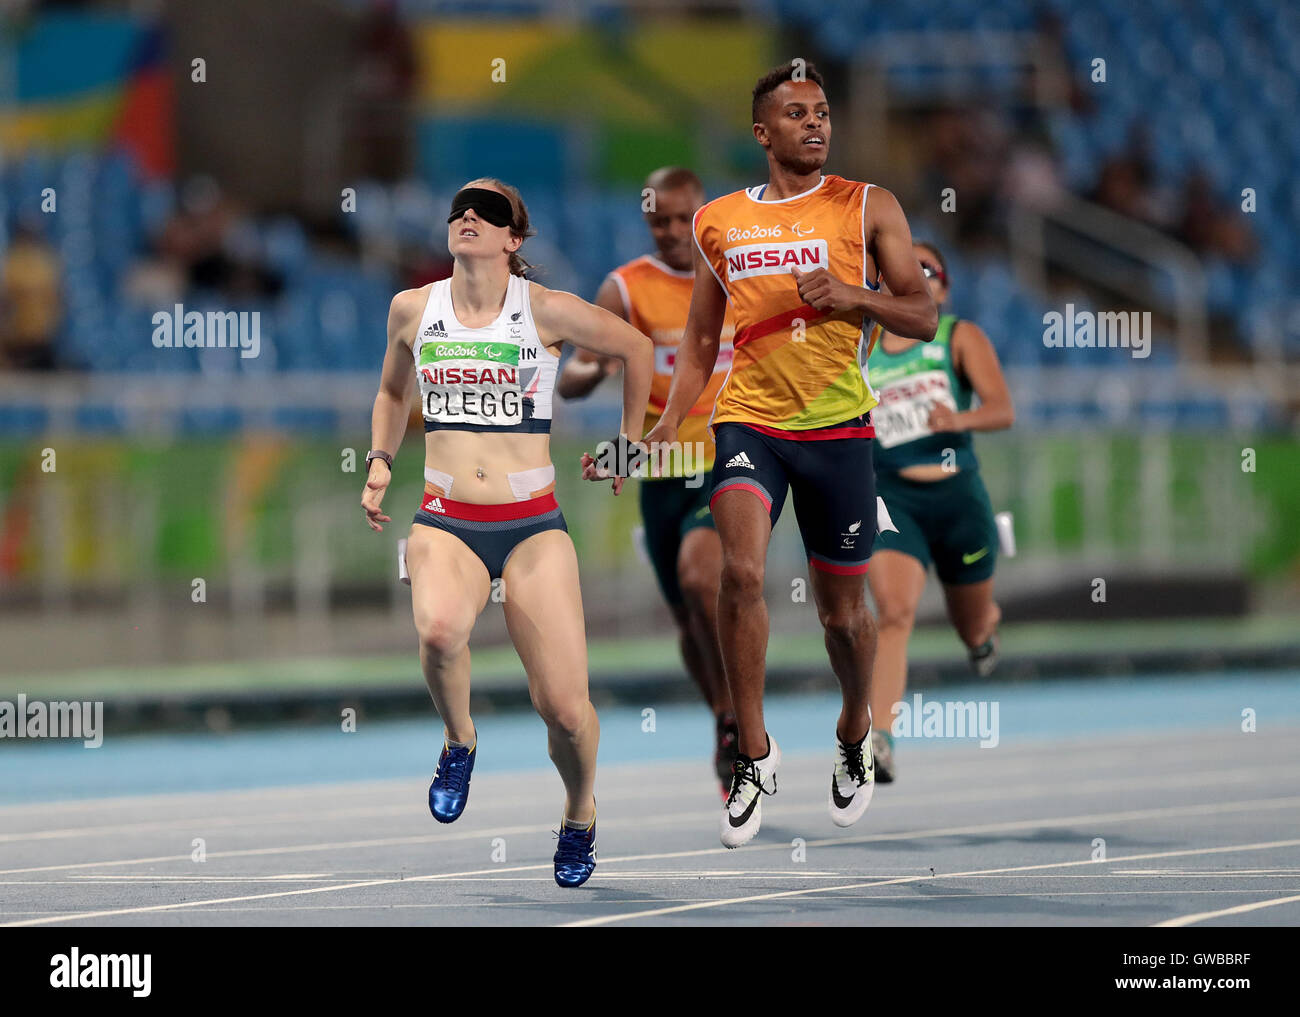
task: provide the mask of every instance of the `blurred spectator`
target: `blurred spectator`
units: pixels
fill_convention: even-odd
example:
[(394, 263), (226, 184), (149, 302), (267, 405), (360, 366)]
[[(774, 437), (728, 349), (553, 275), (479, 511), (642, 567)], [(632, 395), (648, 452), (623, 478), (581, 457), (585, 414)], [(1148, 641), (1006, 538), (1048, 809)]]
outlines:
[(234, 201), (225, 196), (212, 178), (196, 177), (186, 183), (181, 193), (180, 208), (164, 228), (158, 247), (158, 256), (163, 264), (145, 262), (146, 278), (159, 283), (168, 263), (175, 266), (188, 286), (239, 299), (277, 295), (283, 286), (282, 280), (264, 266), (255, 240), (239, 240), (256, 234), (251, 219)]
[(1085, 85), (1086, 78), (1072, 72), (1070, 59), (1066, 41), (1066, 26), (1060, 15), (1050, 8), (1044, 7), (1039, 10), (1036, 27), (1040, 41), (1039, 47), (1049, 73), (1053, 70), (1064, 78), (1064, 82), (1052, 82), (1059, 87), (1063, 83), (1064, 97), (1071, 111), (1079, 116), (1089, 116), (1095, 111), (1094, 91)]
[(411, 170), (411, 107), (419, 66), (408, 27), (401, 19), (394, 0), (373, 0), (358, 29), (352, 78), (353, 102), (350, 141), (346, 148), (354, 162), (352, 169), (359, 178), (394, 182), (405, 176)]
[(61, 265), (54, 252), (36, 231), (25, 225), (19, 225), (0, 269), (0, 367), (24, 370), (49, 370), (55, 368), (54, 339), (61, 320), (60, 285)]
[(956, 233), (960, 239), (976, 242), (994, 237), (997, 232), (998, 198), (1007, 157), (1009, 136), (1005, 117), (989, 108), (953, 108), (940, 111), (930, 118), (925, 131), (929, 144), (926, 192), (938, 195), (946, 188), (954, 189)]
[(1178, 237), (1200, 255), (1219, 255), (1232, 262), (1243, 263), (1253, 260), (1256, 249), (1255, 237), (1236, 207), (1217, 198), (1208, 175), (1199, 167), (1190, 173), (1185, 182), (1182, 204), (1182, 216), (1177, 228)]
[(1002, 193), (1005, 200), (1029, 206), (1040, 211), (1050, 209), (1065, 190), (1059, 162), (1049, 142), (1043, 138), (1033, 135), (1018, 138), (1014, 144), (1002, 180)]
[(156, 245), (152, 245), (146, 254), (133, 264), (126, 275), (123, 284), (124, 298), (132, 305), (142, 308), (157, 308), (168, 307), (182, 300), (185, 286), (185, 275), (181, 265), (176, 261), (165, 257)]
[(1169, 196), (1156, 187), (1149, 133), (1141, 123), (1134, 123), (1130, 128), (1125, 148), (1112, 156), (1103, 164), (1092, 192), (1088, 197), (1094, 202), (1126, 216), (1166, 230), (1173, 224)]
[(429, 283), (451, 277), (455, 262), (443, 246), (431, 244), (423, 247), (408, 246), (402, 250), (397, 272), (407, 288), (419, 288)]
[(1133, 162), (1123, 155), (1117, 155), (1104, 162), (1090, 197), (1092, 201), (1127, 217), (1148, 221), (1154, 218), (1142, 187), (1140, 175)]

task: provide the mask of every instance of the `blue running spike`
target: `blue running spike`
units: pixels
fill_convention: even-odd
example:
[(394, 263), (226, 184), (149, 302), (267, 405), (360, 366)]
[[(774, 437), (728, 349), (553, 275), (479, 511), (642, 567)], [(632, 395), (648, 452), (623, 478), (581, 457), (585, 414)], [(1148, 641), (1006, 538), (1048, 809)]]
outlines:
[(434, 818), (441, 823), (450, 823), (459, 818), (467, 804), (470, 780), (476, 756), (476, 748), (452, 747), (445, 743), (430, 787), (428, 797), (430, 810)]
[(554, 858), (554, 870), (556, 883), (562, 887), (579, 887), (588, 880), (596, 867), (595, 834), (595, 819), (587, 829), (574, 828), (563, 822), (558, 835), (558, 843)]

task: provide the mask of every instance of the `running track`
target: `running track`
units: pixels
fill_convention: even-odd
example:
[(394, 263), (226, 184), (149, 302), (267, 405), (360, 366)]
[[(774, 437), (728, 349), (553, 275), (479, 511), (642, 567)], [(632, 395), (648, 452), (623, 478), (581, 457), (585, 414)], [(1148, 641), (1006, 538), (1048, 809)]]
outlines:
[[(100, 750), (36, 742), (0, 747), (0, 925), (72, 926), (570, 924), (1154, 925), (1296, 925), (1300, 915), (1300, 674), (1238, 673), (1200, 677), (1133, 678), (922, 690), (928, 698), (998, 702), (1001, 744), (982, 750), (974, 740), (928, 739), (900, 742), (901, 781), (881, 788), (860, 824), (841, 831), (826, 816), (830, 737), (837, 700), (822, 696), (773, 698), (768, 721), (785, 754), (777, 795), (764, 799), (764, 829), (748, 847), (729, 852), (717, 842), (718, 803), (705, 751), (711, 735), (708, 717), (691, 705), (655, 706), (655, 731), (645, 732), (640, 708), (603, 709), (602, 767), (598, 784), (600, 865), (588, 887), (566, 892), (552, 883), (550, 858), (559, 812), (559, 782), (544, 756), (545, 729), (532, 715), (480, 715), (480, 750), (469, 809), (453, 827), (438, 827), (428, 814), (424, 797), (437, 746), (436, 720), (360, 724), (356, 734), (330, 729), (264, 730), (238, 734), (108, 738)], [(1241, 732), (1241, 712), (1254, 709), (1258, 731)], [(206, 860), (192, 860), (194, 838), (204, 840)]]

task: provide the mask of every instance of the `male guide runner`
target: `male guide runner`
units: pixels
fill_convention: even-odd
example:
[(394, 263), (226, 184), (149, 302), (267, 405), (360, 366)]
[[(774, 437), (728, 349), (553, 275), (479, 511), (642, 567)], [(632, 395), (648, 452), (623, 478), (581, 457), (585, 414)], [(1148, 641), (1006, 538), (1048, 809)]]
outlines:
[(759, 831), (762, 795), (774, 792), (780, 750), (764, 726), (763, 695), (768, 619), (762, 588), (770, 533), (790, 490), (810, 566), (810, 583), (843, 702), (836, 728), (836, 751), (828, 808), (836, 825), (849, 826), (864, 813), (873, 789), (869, 699), (876, 630), (864, 597), (864, 578), (877, 525), (869, 412), (877, 402), (859, 364), (872, 320), (898, 335), (930, 341), (937, 327), (937, 313), (914, 254), (907, 220), (893, 195), (882, 188), (822, 173), (831, 139), (830, 110), (815, 67), (779, 66), (759, 80), (753, 92), (753, 134), (768, 156), (769, 182), (727, 195), (703, 206), (695, 217), (695, 278), (691, 307), (663, 417), (645, 439), (653, 451), (669, 446), (712, 375), (728, 300), (736, 319), (733, 362), (710, 421), (718, 444), (711, 505), (724, 553), (718, 616), (720, 646), (739, 729), (739, 751), (721, 821), (721, 841), (730, 848), (746, 843)]
[[(722, 556), (708, 503), (715, 446), (707, 422), (730, 363), (734, 324), (728, 314), (722, 328), (720, 354), (712, 377), (679, 429), (680, 450), (672, 450), (661, 471), (640, 470), (639, 499), (647, 550), (659, 587), (677, 625), (682, 656), (688, 671), (715, 717), (714, 767), (727, 795), (736, 755), (737, 732), (717, 641), (716, 615)], [(687, 319), (693, 284), (693, 218), (704, 201), (704, 188), (696, 174), (682, 167), (663, 167), (651, 173), (644, 184), (655, 200), (643, 214), (657, 253), (643, 255), (609, 272), (596, 294), (595, 304), (630, 322), (654, 342), (655, 367), (643, 430), (654, 428), (666, 404), (675, 357)], [(579, 349), (565, 363), (555, 389), (565, 399), (584, 398), (606, 377), (617, 371), (621, 362)]]

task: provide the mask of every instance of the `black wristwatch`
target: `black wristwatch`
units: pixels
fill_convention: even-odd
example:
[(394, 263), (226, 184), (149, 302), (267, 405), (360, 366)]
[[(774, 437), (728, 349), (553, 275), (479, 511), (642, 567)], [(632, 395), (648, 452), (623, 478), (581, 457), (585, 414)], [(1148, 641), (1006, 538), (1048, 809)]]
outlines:
[(391, 473), (393, 462), (393, 457), (391, 454), (381, 450), (370, 450), (367, 454), (365, 463), (368, 474), (371, 461), (375, 459), (380, 459), (384, 461), (389, 468)]

